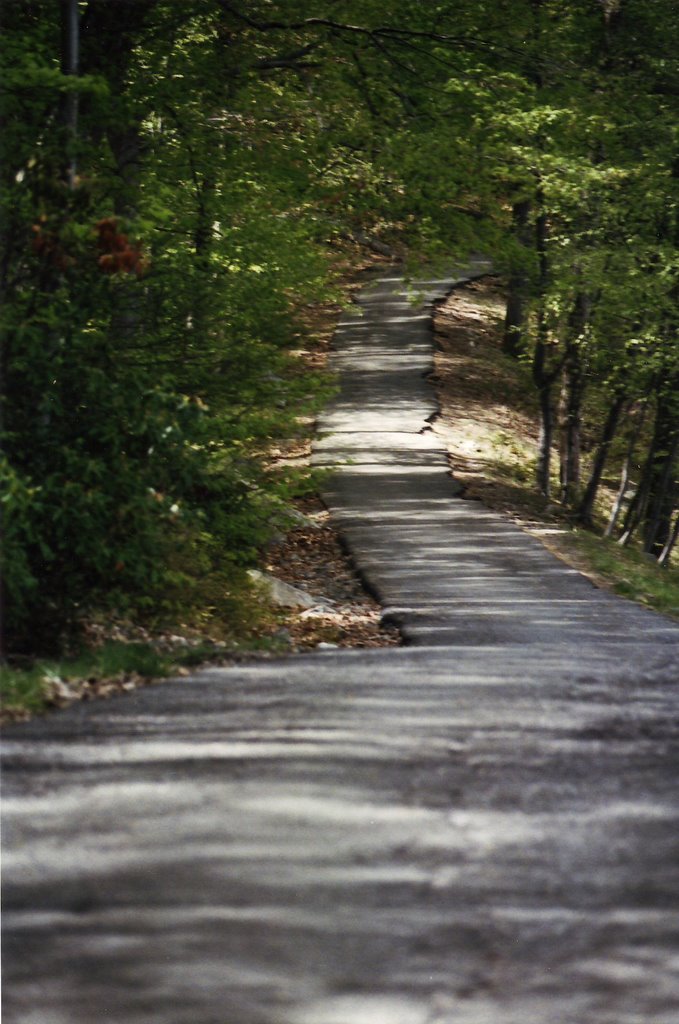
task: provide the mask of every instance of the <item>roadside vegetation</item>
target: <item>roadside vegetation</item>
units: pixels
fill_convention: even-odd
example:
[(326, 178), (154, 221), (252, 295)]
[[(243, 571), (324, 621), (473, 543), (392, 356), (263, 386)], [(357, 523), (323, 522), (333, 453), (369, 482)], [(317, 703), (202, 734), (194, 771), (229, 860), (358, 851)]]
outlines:
[[(663, 565), (643, 549), (642, 538), (624, 534), (620, 526), (636, 490), (631, 485), (620, 503), (620, 481), (630, 476), (625, 441), (612, 446), (590, 523), (585, 527), (579, 520), (577, 504), (559, 498), (559, 445), (554, 444), (551, 496), (544, 496), (535, 485), (539, 416), (536, 397), (530, 386), (530, 366), (503, 351), (506, 283), (490, 277), (454, 291), (438, 308), (435, 320), (437, 344), (434, 380), (442, 412), (434, 427), (450, 453), (452, 474), (465, 485), (464, 496), (508, 515), (562, 559), (588, 576), (598, 585), (679, 619), (679, 554), (675, 549)], [(583, 404), (582, 429), (583, 440), (582, 469), (585, 480), (592, 471), (597, 452), (596, 437), (599, 397), (593, 393)], [(631, 479), (638, 480), (644, 468), (639, 457), (631, 468)], [(648, 435), (638, 437), (641, 452), (650, 439)]]
[(140, 685), (166, 676), (180, 674), (190, 667), (223, 657), (223, 645), (203, 642), (189, 643), (185, 640), (181, 647), (167, 642), (163, 647), (149, 642), (107, 640), (100, 646), (90, 646), (79, 655), (54, 659), (32, 659), (27, 668), (17, 664), (0, 668), (3, 700), (3, 717), (5, 721), (17, 721), (52, 708), (65, 706), (75, 701), (111, 696), (132, 691)]

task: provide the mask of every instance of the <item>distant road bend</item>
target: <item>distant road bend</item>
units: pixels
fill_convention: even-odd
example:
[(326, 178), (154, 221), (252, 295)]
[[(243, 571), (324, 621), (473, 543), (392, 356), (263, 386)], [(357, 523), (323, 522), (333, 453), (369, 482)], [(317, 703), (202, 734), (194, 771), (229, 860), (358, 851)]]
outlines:
[[(335, 358), (342, 389), (321, 423), (316, 462), (337, 467), (326, 497), (359, 567), (408, 642), (404, 648), (332, 651), (230, 669), (211, 669), (109, 702), (86, 704), (8, 729), (4, 746), (4, 987), (6, 1024), (448, 1024), (676, 1024), (679, 1014), (679, 624), (595, 588), (503, 517), (462, 499), (427, 423), (436, 406), (426, 377), (432, 366), (431, 306), (457, 279), (418, 282), (421, 304), (415, 305), (395, 272), (368, 287), (338, 327)], [(484, 270), (475, 265), (457, 276), (460, 282)]]

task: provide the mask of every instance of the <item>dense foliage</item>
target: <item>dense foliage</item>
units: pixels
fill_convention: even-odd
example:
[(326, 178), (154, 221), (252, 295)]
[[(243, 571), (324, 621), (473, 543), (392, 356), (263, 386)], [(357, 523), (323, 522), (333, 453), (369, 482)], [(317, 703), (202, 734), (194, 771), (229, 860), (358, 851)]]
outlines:
[[(462, 0), (455, 2), (270, 0), (18, 0), (3, 7), (2, 261), (0, 265), (4, 385), (5, 626), (12, 643), (27, 646), (58, 636), (87, 609), (107, 602), (120, 610), (189, 602), (205, 582), (224, 595), (279, 516), (284, 500), (260, 458), (272, 438), (293, 433), (300, 417), (323, 398), (322, 384), (297, 368), (289, 350), (298, 343), (300, 308), (328, 293), (328, 253), (346, 239), (388, 252), (451, 260), (481, 249), (509, 276), (506, 352), (531, 361), (543, 421), (536, 484), (549, 494), (554, 441), (560, 450), (559, 498), (591, 524), (602, 479), (620, 466), (624, 485), (611, 528), (666, 562), (677, 534), (677, 463), (679, 454), (678, 223), (679, 157), (676, 120), (679, 68), (674, 50), (679, 14), (672, 0)], [(583, 451), (591, 474), (583, 480)]]
[[(68, 75), (58, 4), (21, 2), (5, 9), (2, 293), (3, 297), (5, 546), (5, 625), (12, 642), (27, 645), (55, 638), (85, 609), (102, 602), (118, 608), (183, 604), (211, 577), (227, 589), (274, 525), (283, 500), (270, 478), (265, 480), (256, 456), (272, 437), (294, 433), (298, 416), (323, 397), (319, 382), (300, 375), (287, 352), (296, 338), (295, 311), (321, 292), (327, 275), (313, 217), (306, 214), (311, 168), (305, 136), (307, 113), (301, 110), (296, 134), (282, 129), (289, 103), (274, 83), (251, 81), (214, 20), (214, 5), (135, 3), (81, 5), (80, 76)], [(74, 95), (78, 101), (77, 131), (72, 128), (68, 107)], [(252, 114), (257, 102), (266, 106), (272, 127)]]

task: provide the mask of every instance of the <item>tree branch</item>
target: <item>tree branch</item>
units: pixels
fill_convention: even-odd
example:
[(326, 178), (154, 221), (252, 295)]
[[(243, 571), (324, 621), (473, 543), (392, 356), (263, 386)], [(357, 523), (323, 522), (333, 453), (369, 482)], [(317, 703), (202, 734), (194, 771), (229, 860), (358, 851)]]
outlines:
[(320, 43), (317, 42), (308, 44), (293, 51), (287, 54), (282, 54), (276, 57), (264, 58), (256, 62), (251, 66), (256, 70), (261, 71), (265, 71), (284, 68), (285, 69), (301, 69), (321, 66), (320, 62), (316, 62), (308, 61), (303, 59), (319, 47)]

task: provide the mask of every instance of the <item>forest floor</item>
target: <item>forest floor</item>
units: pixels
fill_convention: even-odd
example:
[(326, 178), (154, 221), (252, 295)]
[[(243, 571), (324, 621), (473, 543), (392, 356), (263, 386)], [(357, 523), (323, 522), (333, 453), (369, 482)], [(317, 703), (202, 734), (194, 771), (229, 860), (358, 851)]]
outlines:
[(366, 590), (347, 553), (323, 503), (316, 497), (297, 503), (308, 522), (292, 530), (268, 549), (264, 569), (275, 577), (318, 598), (318, 608), (290, 610), (283, 628), (292, 650), (298, 651), (317, 647), (319, 643), (341, 647), (378, 647), (400, 645), (400, 635), (394, 627), (380, 625), (381, 607)]

